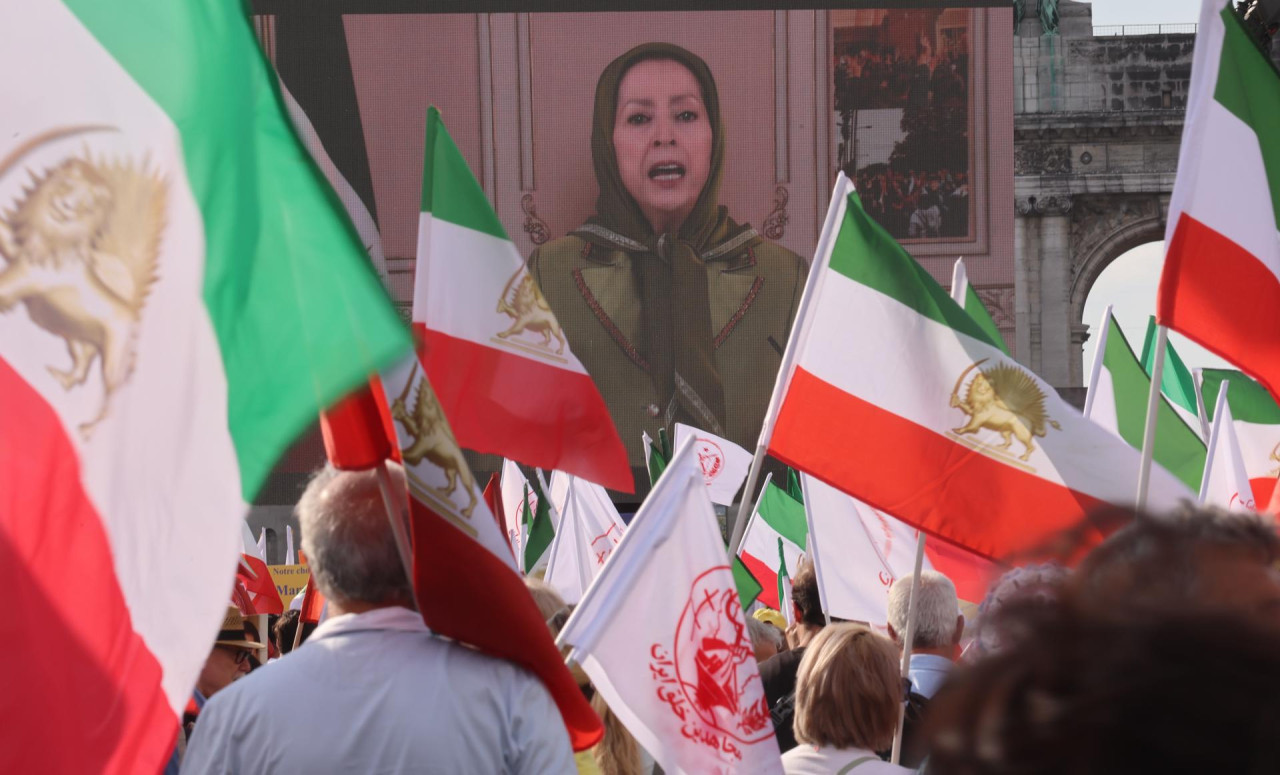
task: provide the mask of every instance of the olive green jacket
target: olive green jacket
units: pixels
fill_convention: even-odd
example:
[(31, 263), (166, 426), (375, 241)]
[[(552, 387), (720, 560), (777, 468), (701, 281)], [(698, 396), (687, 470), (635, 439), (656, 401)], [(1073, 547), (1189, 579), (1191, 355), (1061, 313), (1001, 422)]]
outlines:
[[(529, 267), (558, 320), (576, 357), (581, 361), (602, 394), (637, 475), (637, 486), (647, 490), (642, 431), (655, 438), (665, 419), (639, 344), (645, 341), (641, 299), (632, 261), (649, 257), (593, 245), (572, 235), (544, 244), (530, 255)], [(765, 240), (706, 262), (717, 368), (724, 387), (728, 439), (751, 450), (756, 443), (807, 275), (807, 265), (797, 254)]]

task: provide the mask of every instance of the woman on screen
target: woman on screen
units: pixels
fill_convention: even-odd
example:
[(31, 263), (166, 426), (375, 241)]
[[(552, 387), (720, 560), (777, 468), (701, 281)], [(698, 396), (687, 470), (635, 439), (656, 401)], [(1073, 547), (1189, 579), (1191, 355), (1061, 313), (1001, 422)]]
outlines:
[(799, 256), (762, 238), (750, 225), (735, 222), (718, 200), (726, 140), (715, 81), (702, 58), (672, 44), (650, 43), (633, 48), (607, 65), (596, 86), (591, 152), (599, 190), (595, 215), (567, 236), (540, 247), (530, 256), (530, 267), (570, 343), (603, 394), (635, 468), (645, 465), (640, 436), (682, 421), (752, 448), (757, 440), (806, 275), (807, 265)]

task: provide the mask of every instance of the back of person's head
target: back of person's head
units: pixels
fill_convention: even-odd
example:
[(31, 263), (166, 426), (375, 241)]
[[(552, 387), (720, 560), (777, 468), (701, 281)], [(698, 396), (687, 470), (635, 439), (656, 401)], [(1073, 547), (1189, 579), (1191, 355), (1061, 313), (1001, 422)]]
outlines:
[[(301, 525), (301, 543), (317, 586), (327, 597), (339, 603), (390, 604), (413, 606), (412, 588), (406, 576), (379, 488), (375, 471), (339, 471), (327, 465), (312, 478), (295, 509)], [(389, 468), (395, 488), (404, 489), (403, 469), (393, 463)]]
[(1119, 606), (1142, 609), (1228, 608), (1280, 621), (1280, 573), (1273, 568), (1280, 555), (1280, 544), (1273, 517), (1254, 513), (1230, 512), (1218, 508), (1189, 506), (1168, 516), (1139, 514), (1090, 553), (1079, 566), (1069, 590), (1083, 603), (1109, 609)]
[(841, 623), (827, 626), (808, 644), (797, 673), (794, 722), (795, 738), (801, 743), (842, 748), (856, 747), (876, 751), (889, 749), (895, 732), (903, 691), (896, 646), (889, 640), (860, 625)]
[(566, 604), (563, 598), (552, 586), (541, 579), (527, 576), (523, 580), (544, 620), (549, 622), (557, 613), (566, 608)]
[(301, 613), (300, 611), (291, 609), (283, 612), (272, 627), (272, 634), (275, 640), (277, 648), (281, 654), (288, 654), (293, 648)]
[[(959, 634), (958, 620), (960, 613), (956, 590), (951, 580), (941, 573), (931, 570), (922, 570), (915, 598), (915, 615), (916, 621), (912, 648), (944, 649), (954, 645)], [(888, 623), (899, 643), (905, 638), (912, 581), (913, 576), (905, 576), (896, 580), (890, 587), (888, 599)]]
[(768, 658), (781, 651), (785, 640), (784, 632), (772, 624), (752, 617), (746, 617), (746, 623), (749, 636), (758, 662)]
[(826, 622), (822, 608), (820, 595), (814, 565), (810, 558), (804, 557), (797, 565), (792, 581), (792, 600), (799, 612), (799, 622), (812, 627), (823, 627)]
[(1004, 646), (998, 620), (1000, 612), (1006, 607), (1015, 603), (1049, 604), (1059, 599), (1071, 572), (1065, 566), (1049, 563), (1042, 563), (1013, 568), (1005, 572), (990, 585), (985, 596), (978, 609), (978, 619), (971, 657), (976, 658), (994, 653)]
[(1001, 613), (1005, 626), (1021, 633), (999, 652), (966, 668), (958, 668), (930, 702), (926, 734), (931, 740), (930, 775), (1055, 775), (1143, 773), (1275, 773), (1280, 753), (1280, 639), (1275, 628), (1240, 613), (1177, 610), (1113, 615), (1060, 600), (1014, 602)]

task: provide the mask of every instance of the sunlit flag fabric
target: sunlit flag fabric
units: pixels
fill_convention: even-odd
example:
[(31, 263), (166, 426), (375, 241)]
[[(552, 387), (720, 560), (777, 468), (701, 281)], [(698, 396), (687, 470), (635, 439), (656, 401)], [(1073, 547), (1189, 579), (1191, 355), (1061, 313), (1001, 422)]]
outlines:
[[(1136, 489), (1139, 453), (1087, 419), (1061, 399), (1056, 390), (1004, 354), (983, 329), (863, 210), (849, 180), (840, 174), (810, 282), (791, 343), (793, 366), (783, 376), (781, 406), (767, 446), (770, 454), (907, 523), (994, 559), (1038, 549), (1063, 530), (1080, 531), (1080, 549), (1101, 541), (1101, 531), (1082, 525), (1086, 513), (1105, 502), (1132, 503)], [(1172, 507), (1192, 493), (1158, 466), (1153, 472), (1149, 505), (1156, 510)], [(1035, 503), (1035, 519), (1028, 518), (1028, 503)]]
[[(770, 608), (781, 611), (778, 593), (778, 577), (780, 570), (780, 557), (785, 557), (787, 567), (793, 570), (806, 548), (808, 528), (804, 506), (789, 495), (780, 487), (770, 482), (766, 486), (745, 530), (738, 554), (741, 561), (761, 586), (759, 601)], [(783, 552), (779, 553), (779, 541), (782, 541)]]
[(1231, 382), (1226, 382), (1220, 387), (1210, 437), (1210, 444), (1203, 484), (1201, 490), (1201, 502), (1237, 511), (1254, 511), (1258, 509), (1236, 434), (1229, 401)]
[(744, 617), (713, 510), (690, 444), (680, 447), (601, 572), (560, 634), (612, 711), (666, 773), (782, 773), (780, 756)]
[[(1099, 333), (1084, 412), (1086, 417), (1125, 441), (1137, 451), (1142, 448), (1151, 381), (1120, 328), (1109, 307)], [(1199, 490), (1205, 465), (1206, 447), (1197, 428), (1190, 426), (1171, 401), (1160, 395), (1152, 458), (1194, 491)], [(1190, 420), (1199, 426), (1199, 420), (1191, 415)]]
[(253, 543), (252, 533), (247, 523), (242, 520), (242, 537), (243, 545), (240, 565), (237, 571), (237, 577), (244, 586), (251, 609), (245, 613), (279, 614), (283, 612), (282, 600), (270, 574), (261, 543)]
[(623, 535), (625, 525), (603, 489), (595, 490), (590, 482), (574, 478), (568, 484), (568, 491), (549, 553), (544, 580), (558, 591), (567, 603), (576, 604), (605, 563)]
[(1280, 406), (1262, 386), (1241, 372), (1228, 369), (1204, 369), (1201, 373), (1201, 390), (1209, 421), (1216, 419), (1213, 412), (1221, 386), (1228, 381), (1227, 402), (1233, 420), (1234, 432), (1239, 445), (1246, 474), (1250, 481), (1255, 501), (1260, 509), (1270, 504), (1280, 470)]
[[(34, 0), (6, 6), (0, 26), (0, 66), (8, 74), (0, 91), (0, 285), (0, 561), (10, 621), (37, 623), (38, 636), (8, 638), (0, 671), (0, 715), (7, 744), (0, 749), (0, 772), (157, 773), (172, 751), (181, 715), (226, 610), (243, 542), (242, 520), (276, 460), (316, 413), (411, 345), (351, 228), (281, 111), (271, 78), (241, 5), (213, 0), (111, 2)], [(61, 221), (58, 254), (47, 254), (50, 218)]]
[(678, 448), (689, 435), (696, 438), (695, 453), (704, 477), (709, 496), (713, 503), (729, 506), (734, 502), (735, 497), (750, 469), (753, 456), (748, 451), (728, 440), (703, 430), (677, 423), (675, 427), (675, 443)]
[(969, 282), (966, 265), (961, 257), (956, 262), (953, 268), (952, 286), (950, 292), (952, 298), (986, 333), (990, 342), (998, 347), (1007, 355), (1009, 352), (1002, 335), (976, 290)]
[(1280, 75), (1245, 30), (1228, 0), (1204, 0), (1196, 37), (1188, 102), (1174, 189), (1169, 207), (1166, 237), (1167, 252), (1157, 298), (1157, 321), (1182, 333), (1235, 364), (1259, 380), (1274, 397), (1280, 397)]
[(474, 451), (498, 454), (539, 468), (562, 470), (619, 491), (635, 491), (626, 453), (597, 387), (569, 347), (560, 326), (463, 157), (446, 130), (437, 109), (428, 109), (412, 320), (424, 336), (424, 366), (461, 445)]
[[(1188, 425), (1194, 428), (1199, 428), (1199, 411), (1192, 372), (1185, 364), (1170, 341), (1166, 343), (1165, 358), (1162, 370), (1161, 391)], [(1158, 337), (1157, 326), (1154, 316), (1149, 316), (1148, 324), (1142, 347), (1141, 360), (1144, 371), (1149, 375), (1154, 374), (1154, 364), (1156, 353), (1155, 344)]]
[(566, 667), (517, 567), (503, 532), (480, 496), (480, 487), (468, 466), (418, 358), (408, 358), (383, 373), (381, 382), (394, 423), (409, 492), (409, 512), (412, 531), (414, 584), (424, 621), (433, 632), (472, 646), (488, 654), (519, 664), (540, 678), (558, 705), (575, 751), (595, 745), (603, 734), (601, 724)]

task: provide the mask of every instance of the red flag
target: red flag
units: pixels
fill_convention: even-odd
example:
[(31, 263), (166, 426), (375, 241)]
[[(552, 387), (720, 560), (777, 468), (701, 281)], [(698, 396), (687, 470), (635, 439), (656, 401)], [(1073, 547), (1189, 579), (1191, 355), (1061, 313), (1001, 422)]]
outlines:
[(237, 584), (243, 585), (250, 600), (251, 613), (282, 614), (284, 609), (281, 598), (264, 560), (258, 553), (258, 548), (247, 523), (242, 522), (242, 557), (236, 573)]
[(313, 577), (309, 577), (304, 592), (303, 602), (300, 611), (300, 625), (305, 623), (318, 624), (327, 601), (325, 597), (315, 584)]
[[(379, 379), (374, 375), (369, 385), (356, 390), (330, 409), (321, 413), (320, 424), (327, 456), (334, 467), (343, 470), (362, 470), (371, 468), (388, 459), (400, 460), (399, 451), (390, 441), (395, 433)], [(382, 432), (369, 432), (379, 428)]]
[(432, 631), (520, 665), (540, 678), (558, 706), (576, 752), (594, 746), (603, 736), (602, 726), (568, 669), (514, 562), (504, 530), (488, 510), (419, 362), (411, 358), (383, 375), (391, 413), (395, 421), (409, 489), (414, 558), (414, 584), (424, 619)]

